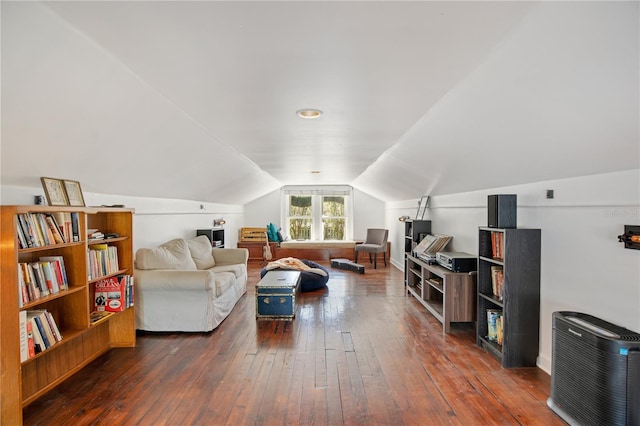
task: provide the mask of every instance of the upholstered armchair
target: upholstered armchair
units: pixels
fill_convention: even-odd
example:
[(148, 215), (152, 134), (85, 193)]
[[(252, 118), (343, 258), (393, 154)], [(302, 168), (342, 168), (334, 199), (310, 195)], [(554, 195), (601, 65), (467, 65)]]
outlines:
[(370, 264), (373, 258), (374, 269), (377, 269), (377, 257), (378, 253), (383, 253), (384, 263), (387, 267), (386, 257), (387, 259), (387, 252), (388, 229), (381, 229), (371, 228), (367, 230), (367, 234), (365, 242), (361, 244), (356, 244), (355, 249), (355, 263), (357, 263), (359, 252), (368, 252)]

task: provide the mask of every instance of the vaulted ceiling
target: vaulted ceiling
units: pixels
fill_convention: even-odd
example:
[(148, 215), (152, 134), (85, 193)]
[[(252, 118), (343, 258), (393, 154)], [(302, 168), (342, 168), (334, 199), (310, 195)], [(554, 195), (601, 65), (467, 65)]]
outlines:
[[(18, 2), (2, 1), (2, 185), (39, 186), (40, 175), (78, 180), (86, 192), (243, 204), (286, 184), (349, 184), (384, 201), (390, 201), (640, 168), (639, 115), (639, 2), (410, 2), (216, 1)], [(303, 107), (323, 110), (318, 120), (300, 119), (295, 112)]]

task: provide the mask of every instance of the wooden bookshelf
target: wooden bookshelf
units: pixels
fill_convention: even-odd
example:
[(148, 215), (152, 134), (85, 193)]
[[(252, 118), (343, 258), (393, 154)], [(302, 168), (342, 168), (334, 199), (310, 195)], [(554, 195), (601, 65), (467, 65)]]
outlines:
[[(133, 307), (114, 314), (94, 323), (90, 323), (90, 314), (93, 309), (93, 287), (88, 279), (87, 262), (87, 251), (90, 245), (99, 243), (87, 241), (87, 228), (97, 228), (103, 231), (118, 233), (118, 238), (99, 241), (117, 247), (120, 273), (133, 274), (132, 221), (133, 209), (35, 206), (2, 206), (0, 217), (0, 259), (2, 274), (0, 297), (0, 331), (2, 335), (0, 374), (0, 424), (15, 425), (22, 424), (22, 409), (52, 389), (112, 347), (134, 347), (136, 342)], [(39, 247), (21, 248), (17, 234), (18, 215), (28, 213), (52, 213), (57, 212), (78, 213), (78, 241), (44, 245)], [(58, 293), (30, 301), (20, 306), (19, 299), (18, 262), (35, 262), (42, 256), (63, 256), (69, 284), (69, 288)], [(62, 340), (44, 351), (22, 362), (20, 358), (20, 337), (19, 310), (45, 309), (51, 313), (61, 332)]]

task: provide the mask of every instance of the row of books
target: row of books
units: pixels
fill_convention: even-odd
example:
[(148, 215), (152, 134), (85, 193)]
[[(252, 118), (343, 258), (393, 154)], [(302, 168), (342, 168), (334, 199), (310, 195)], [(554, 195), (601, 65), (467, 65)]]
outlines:
[(46, 310), (28, 310), (20, 311), (19, 315), (20, 329), (20, 357), (22, 362), (49, 348), (62, 340), (62, 336), (54, 318), (52, 314)]
[(79, 226), (79, 218), (77, 212), (57, 212), (53, 213), (25, 213), (17, 215), (17, 232), (20, 248), (24, 249), (80, 241)]
[(493, 265), (490, 269), (491, 274), (492, 290), (493, 295), (497, 297), (502, 301), (503, 295), (504, 274), (503, 267)]
[(503, 340), (503, 329), (504, 323), (503, 314), (502, 310), (498, 309), (488, 309), (487, 312), (488, 332), (487, 339), (496, 343), (502, 346)]
[(40, 257), (38, 262), (22, 263), (18, 264), (19, 307), (21, 307), (25, 304), (61, 291), (69, 288), (69, 284), (65, 268), (63, 256), (46, 256)]
[(491, 234), (492, 253), (492, 257), (496, 259), (504, 259), (504, 233), (500, 232), (492, 231)]
[(95, 244), (97, 245), (92, 245), (88, 251), (88, 270), (89, 280), (91, 280), (104, 276), (116, 273), (119, 271), (119, 265), (117, 247), (104, 244)]
[(129, 275), (120, 275), (113, 277), (105, 278), (94, 283), (94, 311), (99, 312), (120, 312), (134, 305), (134, 297), (133, 276)]

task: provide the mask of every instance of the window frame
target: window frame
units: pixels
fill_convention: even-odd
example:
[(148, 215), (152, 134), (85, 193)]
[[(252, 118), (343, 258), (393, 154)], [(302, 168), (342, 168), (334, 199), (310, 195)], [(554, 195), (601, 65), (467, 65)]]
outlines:
[[(328, 188), (320, 187), (300, 187), (291, 186), (287, 187), (283, 187), (281, 197), (282, 204), (281, 209), (281, 220), (288, 235), (290, 232), (290, 219), (295, 218), (307, 218), (307, 216), (289, 216), (291, 196), (310, 196), (311, 200), (312, 222), (310, 235), (310, 239), (304, 241), (351, 241), (353, 234), (353, 192), (351, 187), (347, 186), (340, 186)], [(345, 223), (344, 228), (344, 240), (324, 239), (324, 225), (323, 218), (336, 219), (344, 219)], [(344, 216), (323, 216), (323, 197), (344, 197)]]

